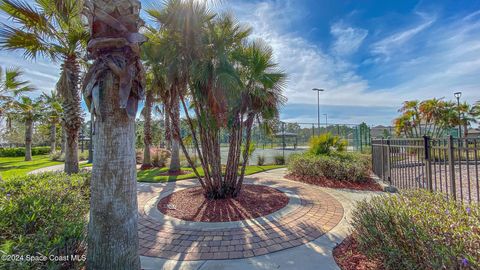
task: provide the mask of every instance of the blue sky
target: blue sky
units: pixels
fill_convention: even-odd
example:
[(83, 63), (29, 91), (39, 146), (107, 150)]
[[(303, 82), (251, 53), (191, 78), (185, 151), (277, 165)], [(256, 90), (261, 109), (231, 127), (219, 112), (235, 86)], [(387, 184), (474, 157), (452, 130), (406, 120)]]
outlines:
[[(371, 125), (391, 123), (403, 101), (413, 99), (440, 98), (453, 99), (453, 91), (463, 91), (463, 100), (470, 102), (480, 100), (480, 1), (374, 1), (280, 0), (248, 1), (233, 0), (225, 2), (218, 8), (235, 13), (239, 20), (253, 27), (253, 38), (262, 38), (274, 48), (276, 60), (290, 77), (285, 94), (289, 101), (282, 110), (281, 117), (285, 121), (316, 122), (316, 94), (310, 89), (315, 87), (327, 89), (320, 98), (321, 114), (328, 114), (329, 123), (359, 123), (364, 121)], [(0, 65), (5, 66), (21, 66), (26, 69), (26, 76), (41, 90), (53, 89), (59, 74), (58, 64), (39, 59), (35, 62), (23, 60), (20, 54), (0, 52)], [(0, 21), (6, 21), (5, 15), (0, 15)]]

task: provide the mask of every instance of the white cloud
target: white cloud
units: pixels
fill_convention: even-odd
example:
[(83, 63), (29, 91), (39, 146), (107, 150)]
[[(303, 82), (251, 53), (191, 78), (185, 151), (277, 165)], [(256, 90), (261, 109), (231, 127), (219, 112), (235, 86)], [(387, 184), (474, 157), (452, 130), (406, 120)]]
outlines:
[(346, 25), (342, 22), (337, 22), (332, 24), (330, 28), (330, 33), (335, 37), (335, 41), (332, 46), (332, 50), (335, 54), (340, 55), (348, 55), (356, 52), (368, 34), (368, 30), (359, 28), (356, 28)]
[(419, 24), (404, 30), (395, 33), (383, 39), (372, 44), (372, 54), (377, 55), (384, 58), (382, 60), (388, 61), (391, 55), (396, 53), (399, 49), (400, 51), (404, 45), (418, 34), (420, 33), (429, 27), (436, 21), (436, 17), (423, 13), (417, 12), (417, 14), (423, 19)]

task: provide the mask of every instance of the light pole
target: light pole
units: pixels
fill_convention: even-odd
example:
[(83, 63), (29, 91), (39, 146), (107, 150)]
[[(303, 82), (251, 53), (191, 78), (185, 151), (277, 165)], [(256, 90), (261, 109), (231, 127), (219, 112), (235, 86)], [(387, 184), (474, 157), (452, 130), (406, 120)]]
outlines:
[(463, 137), (461, 135), (461, 121), (460, 104), (460, 98), (462, 94), (462, 92), (455, 92), (454, 95), (456, 97), (457, 101), (457, 105), (459, 121), (458, 132), (458, 136), (459, 138)]
[(328, 115), (327, 114), (323, 114), (325, 117), (325, 122), (327, 128), (328, 125)]
[(319, 96), (320, 92), (326, 91), (324, 89), (314, 88), (311, 90), (316, 91), (317, 91), (317, 121), (319, 132), (320, 130), (320, 113)]

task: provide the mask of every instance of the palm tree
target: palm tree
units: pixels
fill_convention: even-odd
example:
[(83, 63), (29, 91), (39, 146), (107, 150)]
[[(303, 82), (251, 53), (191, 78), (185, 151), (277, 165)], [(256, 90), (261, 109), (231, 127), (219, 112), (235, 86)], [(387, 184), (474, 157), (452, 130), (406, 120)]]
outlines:
[[(260, 40), (257, 40), (246, 46), (240, 48), (240, 52), (237, 56), (243, 87), (238, 113), (235, 119), (240, 118), (244, 115), (247, 117), (243, 124), (238, 127), (238, 121), (234, 121), (237, 125), (232, 125), (231, 130), (231, 135), (238, 131), (239, 135), (230, 137), (240, 139), (230, 146), (237, 144), (237, 157), (241, 147), (241, 143), (242, 127), (245, 127), (246, 134), (243, 155), (243, 161), (239, 178), (236, 177), (237, 170), (229, 170), (234, 175), (229, 179), (227, 174), (225, 181), (230, 181), (236, 184), (233, 193), (235, 197), (240, 191), (248, 162), (252, 127), (256, 117), (266, 123), (273, 119), (277, 119), (279, 114), (278, 108), (285, 103), (286, 99), (282, 94), (286, 78), (286, 74), (277, 69), (278, 64), (273, 62), (273, 49)], [(227, 162), (227, 168), (238, 168), (238, 165), (229, 167)]]
[(52, 154), (56, 149), (57, 126), (60, 122), (62, 115), (62, 111), (61, 101), (58, 95), (55, 91), (51, 91), (51, 94), (43, 93), (41, 96), (43, 103), (45, 106), (44, 111), (46, 119), (50, 126), (50, 150)]
[(23, 74), (22, 70), (18, 68), (8, 68), (4, 71), (0, 66), (0, 117), (4, 116), (3, 115), (3, 111), (9, 102), (13, 101), (13, 99), (17, 97), (21, 94), (27, 92), (32, 91), (33, 87), (31, 86), (29, 81), (25, 81), (20, 79)]
[[(270, 118), (276, 115), (276, 110), (283, 100), (281, 91), (285, 75), (277, 71), (272, 59), (271, 49), (257, 42), (248, 47), (243, 48), (251, 29), (240, 24), (231, 15), (220, 15), (210, 12), (203, 2), (195, 1), (182, 1), (170, 0), (162, 10), (148, 10), (147, 12), (159, 22), (168, 34), (167, 38), (173, 45), (167, 61), (171, 68), (169, 78), (170, 99), (174, 100), (179, 97), (191, 134), (188, 136), (192, 141), (205, 174), (204, 178), (200, 177), (180, 135), (180, 126), (173, 121), (173, 135), (177, 137), (187, 160), (200, 181), (207, 197), (215, 199), (238, 196), (241, 188), (245, 167), (248, 162), (248, 152), (252, 126), (255, 118)], [(220, 134), (222, 130), (228, 130), (230, 134), (230, 146), (225, 176), (222, 171), (220, 149)], [(242, 148), (248, 150), (243, 153), (242, 171), (239, 178), (238, 173)], [(175, 110), (167, 110), (171, 119), (175, 118)], [(246, 133), (245, 144), (242, 137)], [(190, 116), (192, 111), (195, 116)]]
[(45, 1), (41, 0), (34, 0), (34, 5), (18, 0), (0, 0), (0, 9), (14, 21), (13, 27), (3, 23), (0, 32), (0, 47), (10, 50), (22, 50), (26, 58), (34, 59), (40, 55), (49, 58), (53, 61), (62, 61), (60, 78), (57, 84), (57, 90), (62, 99), (63, 114), (63, 126), (67, 134), (65, 160), (65, 173), (75, 173), (79, 171), (78, 158), (78, 137), (82, 122), (79, 91), (78, 87), (80, 70), (79, 61), (89, 34), (83, 26), (80, 15), (83, 9), (83, 2), (79, 0)]
[[(155, 29), (149, 28), (146, 34), (149, 40), (149, 41), (142, 45), (142, 59), (147, 69), (147, 81), (146, 98), (144, 107), (142, 114), (145, 120), (144, 129), (144, 159), (142, 167), (147, 167), (151, 166), (150, 153), (150, 147), (152, 142), (151, 125), (151, 115), (154, 102), (159, 101), (165, 102), (167, 93), (166, 88), (166, 68), (164, 60), (164, 55), (162, 51), (162, 46), (159, 46), (162, 41), (159, 34)], [(165, 142), (168, 139), (171, 137), (165, 136)]]
[(460, 117), (458, 123), (463, 127), (464, 133), (464, 137), (465, 139), (468, 135), (468, 129), (471, 124), (473, 124), (477, 123), (477, 114), (475, 106), (471, 106), (471, 105), (465, 102), (456, 107), (457, 109), (457, 113)]
[(25, 124), (25, 161), (32, 161), (32, 144), (33, 130), (34, 122), (38, 120), (43, 116), (42, 111), (42, 107), (43, 103), (40, 99), (34, 100), (26, 96), (21, 96), (17, 99), (15, 99), (10, 102), (6, 110), (9, 111), (9, 114), (18, 119)]
[(94, 155), (91, 182), (90, 217), (88, 229), (87, 269), (140, 269), (140, 262), (138, 254), (138, 217), (135, 148), (135, 119), (139, 99), (143, 98), (144, 74), (140, 56), (140, 44), (146, 40), (138, 31), (143, 22), (139, 17), (141, 3), (137, 0), (112, 0), (102, 1), (102, 6), (98, 5), (99, 1), (90, 0), (85, 2), (85, 12), (87, 16), (91, 35), (88, 47), (89, 57), (94, 61), (85, 77), (83, 93), (87, 106), (95, 116)]

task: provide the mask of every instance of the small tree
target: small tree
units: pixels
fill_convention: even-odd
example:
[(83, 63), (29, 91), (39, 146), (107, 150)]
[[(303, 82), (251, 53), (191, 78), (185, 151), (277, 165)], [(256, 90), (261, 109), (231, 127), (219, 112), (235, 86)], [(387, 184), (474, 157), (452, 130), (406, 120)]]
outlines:
[(7, 111), (12, 112), (8, 115), (12, 115), (20, 121), (25, 124), (25, 161), (32, 161), (32, 140), (33, 134), (34, 122), (38, 120), (43, 116), (42, 111), (43, 102), (40, 99), (34, 100), (26, 96), (22, 96), (12, 101), (8, 105)]

